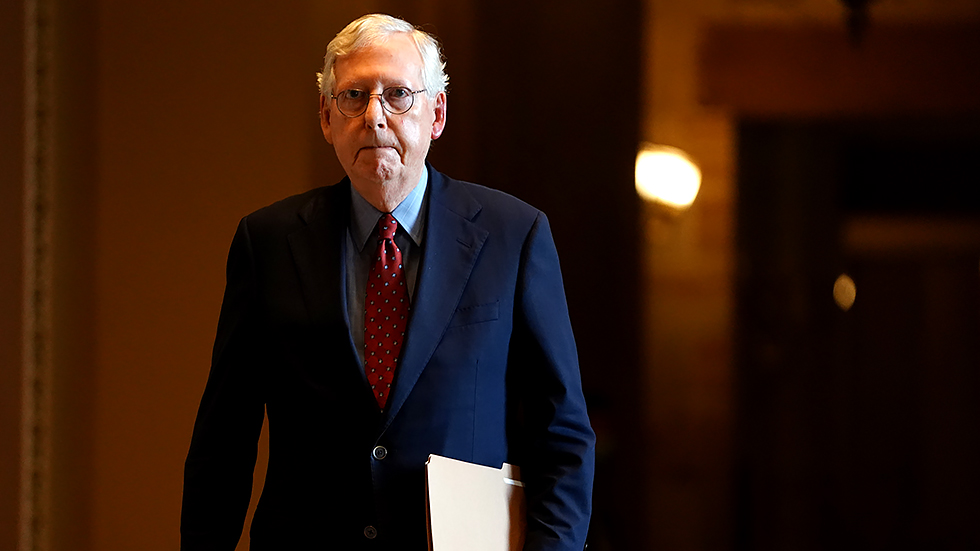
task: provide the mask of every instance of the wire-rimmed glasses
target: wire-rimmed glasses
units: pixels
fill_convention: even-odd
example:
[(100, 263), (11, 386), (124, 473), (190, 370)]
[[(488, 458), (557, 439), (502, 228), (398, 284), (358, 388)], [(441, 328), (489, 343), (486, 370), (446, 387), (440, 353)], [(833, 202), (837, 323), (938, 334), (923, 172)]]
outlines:
[(387, 112), (397, 115), (406, 113), (413, 107), (416, 94), (426, 91), (425, 89), (415, 90), (402, 86), (386, 87), (379, 95), (356, 89), (345, 90), (336, 95), (331, 95), (332, 99), (336, 100), (338, 109), (344, 116), (352, 118), (362, 115), (366, 110), (371, 97), (377, 96), (382, 106)]

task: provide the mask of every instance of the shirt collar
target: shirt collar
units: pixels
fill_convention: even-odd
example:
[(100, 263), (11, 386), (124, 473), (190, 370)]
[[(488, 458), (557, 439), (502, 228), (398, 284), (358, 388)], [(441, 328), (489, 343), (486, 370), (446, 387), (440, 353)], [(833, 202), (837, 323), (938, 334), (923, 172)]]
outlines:
[[(423, 164), (423, 170), (418, 183), (408, 195), (391, 213), (401, 228), (405, 230), (415, 245), (421, 245), (424, 226), (424, 198), (428, 180), (428, 168)], [(375, 232), (378, 221), (384, 213), (378, 210), (365, 199), (351, 186), (351, 224), (350, 228), (352, 239), (360, 252), (368, 240)]]

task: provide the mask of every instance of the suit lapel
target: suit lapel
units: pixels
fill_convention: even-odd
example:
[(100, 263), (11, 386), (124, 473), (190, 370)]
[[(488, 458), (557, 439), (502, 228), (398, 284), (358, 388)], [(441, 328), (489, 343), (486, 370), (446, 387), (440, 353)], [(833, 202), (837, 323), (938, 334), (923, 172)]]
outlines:
[[(342, 368), (356, 370), (356, 378), (362, 382), (364, 402), (367, 409), (377, 411), (376, 403), (366, 381), (351, 339), (346, 296), (346, 253), (347, 231), (350, 215), (350, 183), (346, 180), (336, 185), (327, 188), (300, 211), (299, 216), (307, 225), (287, 236), (311, 323), (325, 331), (332, 330), (343, 331), (342, 340), (349, 344), (348, 356), (351, 360)], [(336, 351), (325, 350), (324, 355), (335, 355)], [(324, 361), (322, 365), (331, 363)]]
[(287, 236), (312, 323), (332, 323), (342, 320), (346, 326), (346, 296), (344, 287), (345, 281), (345, 231), (350, 210), (341, 208), (346, 201), (349, 206), (349, 188), (342, 183), (325, 190), (308, 203), (298, 214), (307, 225)]
[(447, 178), (429, 166), (431, 184), (425, 237), (418, 277), (419, 281), (394, 390), (386, 411), (384, 427), (389, 425), (404, 403), (445, 332), (454, 313), (487, 236), (488, 232), (471, 221), (482, 207), (462, 186), (450, 184)]

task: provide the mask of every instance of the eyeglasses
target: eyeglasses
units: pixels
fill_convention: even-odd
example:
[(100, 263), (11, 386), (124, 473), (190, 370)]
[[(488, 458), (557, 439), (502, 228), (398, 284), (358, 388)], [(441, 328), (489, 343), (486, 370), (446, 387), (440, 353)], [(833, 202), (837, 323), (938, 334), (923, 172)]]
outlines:
[(343, 115), (351, 118), (361, 116), (366, 110), (371, 97), (377, 96), (382, 106), (387, 112), (397, 115), (406, 113), (413, 107), (416, 94), (427, 91), (423, 89), (414, 91), (406, 87), (397, 86), (384, 89), (381, 94), (374, 94), (356, 89), (345, 90), (336, 95), (331, 95), (332, 99), (336, 100), (338, 108)]

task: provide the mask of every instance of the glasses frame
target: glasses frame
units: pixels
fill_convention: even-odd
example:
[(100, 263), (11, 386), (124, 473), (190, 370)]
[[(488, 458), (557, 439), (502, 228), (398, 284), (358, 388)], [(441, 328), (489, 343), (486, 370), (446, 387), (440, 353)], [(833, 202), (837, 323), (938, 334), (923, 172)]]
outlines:
[[(341, 95), (354, 89), (367, 94), (367, 99), (364, 104), (364, 108), (359, 112), (353, 115), (345, 112), (339, 105), (339, 95), (331, 94), (331, 99), (335, 101), (339, 112), (347, 118), (356, 118), (366, 113), (372, 97), (377, 97), (383, 109), (387, 112), (393, 115), (401, 115), (406, 113), (414, 107), (415, 100), (415, 96), (420, 93), (428, 91), (426, 89), (414, 90), (405, 86), (393, 86), (383, 89), (381, 93), (369, 93), (356, 88), (351, 88), (340, 92)], [(408, 108), (400, 112), (393, 110), (383, 97), (386, 92), (394, 89), (404, 89), (410, 92), (411, 96), (411, 103)]]

